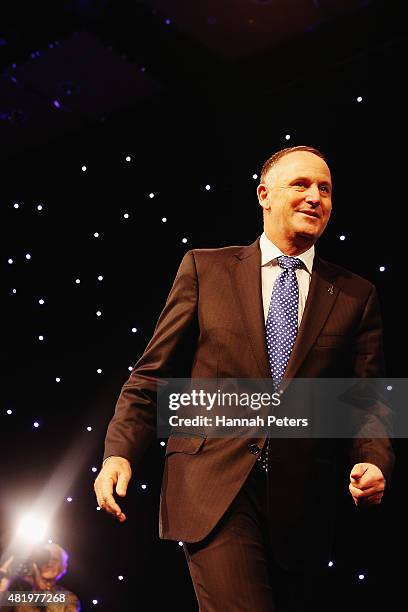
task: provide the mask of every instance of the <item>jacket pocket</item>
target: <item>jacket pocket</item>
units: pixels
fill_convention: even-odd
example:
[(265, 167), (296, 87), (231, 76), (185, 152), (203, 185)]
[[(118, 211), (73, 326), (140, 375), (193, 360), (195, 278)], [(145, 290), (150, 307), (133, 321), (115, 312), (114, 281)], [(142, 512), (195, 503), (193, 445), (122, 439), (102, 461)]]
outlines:
[(331, 348), (341, 348), (346, 346), (348, 340), (347, 336), (341, 335), (321, 335), (316, 340), (316, 345), (320, 347)]
[(167, 456), (173, 453), (177, 453), (196, 454), (200, 450), (204, 443), (206, 439), (205, 437), (197, 436), (192, 437), (190, 433), (189, 437), (180, 436), (171, 436), (168, 440), (166, 448), (165, 455)]

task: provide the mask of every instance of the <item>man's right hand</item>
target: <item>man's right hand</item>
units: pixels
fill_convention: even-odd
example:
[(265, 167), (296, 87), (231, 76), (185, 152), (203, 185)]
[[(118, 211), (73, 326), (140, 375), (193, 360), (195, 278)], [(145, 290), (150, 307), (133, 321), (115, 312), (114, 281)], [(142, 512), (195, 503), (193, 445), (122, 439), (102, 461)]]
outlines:
[(116, 494), (121, 497), (125, 497), (127, 489), (131, 476), (131, 467), (129, 461), (123, 457), (115, 456), (111, 456), (106, 459), (101, 470), (94, 483), (94, 488), (99, 506), (104, 510), (122, 522), (126, 521), (126, 516), (122, 511), (120, 507), (116, 502), (113, 493), (114, 486), (116, 486)]

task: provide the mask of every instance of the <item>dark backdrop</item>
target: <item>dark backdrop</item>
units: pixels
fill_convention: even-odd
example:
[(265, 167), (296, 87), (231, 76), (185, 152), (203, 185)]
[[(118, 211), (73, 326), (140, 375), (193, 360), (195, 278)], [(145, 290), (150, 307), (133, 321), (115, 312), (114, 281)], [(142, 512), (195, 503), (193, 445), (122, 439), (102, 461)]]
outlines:
[[(334, 178), (334, 212), (318, 250), (320, 255), (370, 279), (378, 288), (383, 311), (387, 372), (391, 377), (404, 377), (405, 288), (404, 255), (406, 239), (405, 96), (402, 85), (405, 62), (401, 21), (390, 4), (374, 3), (275, 45), (272, 49), (227, 62), (174, 28), (172, 43), (149, 16), (145, 3), (137, 3), (139, 42), (126, 48), (131, 66), (141, 68), (136, 53), (150, 55), (155, 86), (143, 97), (126, 104), (126, 91), (119, 92), (123, 107), (85, 116), (65, 98), (62, 108), (52, 107), (53, 93), (46, 99), (47, 114), (66, 113), (61, 123), (44, 122), (29, 102), (27, 40), (8, 37), (4, 62), (0, 132), (3, 137), (1, 208), (2, 374), (1, 427), (2, 539), (5, 548), (20, 512), (33, 507), (39, 498), (55, 510), (50, 535), (71, 553), (71, 568), (64, 583), (81, 597), (84, 610), (96, 608), (112, 611), (171, 608), (195, 610), (194, 597), (181, 546), (158, 540), (158, 500), (164, 447), (157, 441), (135, 474), (124, 506), (129, 517), (124, 525), (115, 524), (95, 508), (92, 466), (100, 467), (104, 434), (121, 387), (149, 339), (183, 254), (189, 249), (251, 243), (263, 230), (254, 177), (266, 157), (284, 146), (307, 144), (325, 151)], [(346, 494), (340, 512), (332, 572), (356, 608), (396, 598), (405, 578), (395, 559), (405, 552), (403, 489), (406, 459), (405, 440), (395, 441), (398, 459), (392, 490), (380, 508), (357, 514)], [(118, 54), (131, 37), (125, 26), (130, 16), (129, 2), (123, 15), (109, 3), (82, 3), (89, 12), (80, 12), (76, 3), (60, 25), (91, 30)], [(8, 95), (12, 59), (19, 51), (22, 74), (20, 94), (29, 110), (16, 116), (23, 103)], [(15, 13), (8, 15), (8, 32), (25, 31)], [(180, 59), (172, 81), (169, 48)], [(34, 51), (52, 34), (38, 30), (41, 41), (29, 41)]]

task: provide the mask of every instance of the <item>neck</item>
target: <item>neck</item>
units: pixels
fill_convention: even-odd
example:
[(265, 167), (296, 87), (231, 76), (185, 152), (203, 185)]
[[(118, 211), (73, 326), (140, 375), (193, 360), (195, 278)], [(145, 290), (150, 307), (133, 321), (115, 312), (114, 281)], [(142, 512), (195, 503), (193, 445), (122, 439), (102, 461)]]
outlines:
[(265, 233), (268, 239), (276, 246), (281, 250), (283, 254), (290, 256), (296, 256), (301, 254), (305, 252), (313, 246), (315, 240), (310, 240), (310, 238), (301, 235), (297, 235), (292, 239), (285, 238), (281, 236), (276, 236), (272, 234), (265, 229)]

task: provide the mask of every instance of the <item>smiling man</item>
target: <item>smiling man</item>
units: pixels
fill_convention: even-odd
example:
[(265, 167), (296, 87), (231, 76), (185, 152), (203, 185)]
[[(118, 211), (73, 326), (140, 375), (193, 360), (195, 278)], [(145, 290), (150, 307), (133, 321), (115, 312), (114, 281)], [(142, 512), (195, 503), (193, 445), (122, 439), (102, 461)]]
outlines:
[[(127, 518), (113, 495), (125, 497), (132, 470), (136, 469), (155, 432), (157, 382), (162, 378), (179, 377), (197, 379), (272, 379), (275, 384), (284, 378), (366, 378), (383, 376), (382, 335), (379, 307), (374, 286), (368, 281), (315, 255), (315, 244), (327, 226), (332, 211), (332, 184), (330, 172), (321, 152), (305, 146), (281, 150), (265, 162), (257, 192), (263, 211), (264, 232), (252, 245), (217, 249), (193, 249), (184, 257), (150, 343), (122, 389), (106, 437), (103, 467), (94, 484), (99, 505), (122, 522)], [(335, 609), (335, 602), (318, 601), (323, 589), (318, 581), (330, 560), (333, 507), (332, 492), (339, 485), (334, 474), (339, 461), (333, 441), (309, 438), (212, 438), (205, 433), (189, 437), (170, 436), (167, 446), (160, 507), (160, 538), (182, 541), (201, 612), (304, 612)], [(350, 476), (348, 486), (354, 504), (362, 508), (380, 503), (395, 460), (388, 436), (374, 438), (345, 440), (345, 459)]]
[(265, 163), (261, 173), (261, 182), (257, 190), (259, 202), (264, 209), (264, 230), (267, 238), (279, 248), (283, 254), (291, 256), (303, 253), (315, 243), (325, 229), (330, 217), (332, 208), (332, 187), (330, 170), (324, 160), (317, 151), (294, 148), (277, 153)]

